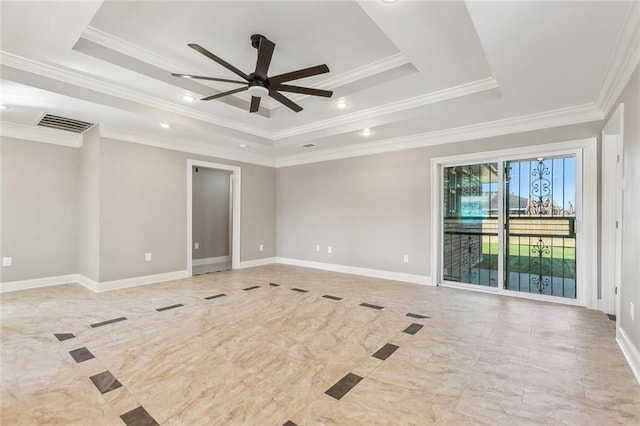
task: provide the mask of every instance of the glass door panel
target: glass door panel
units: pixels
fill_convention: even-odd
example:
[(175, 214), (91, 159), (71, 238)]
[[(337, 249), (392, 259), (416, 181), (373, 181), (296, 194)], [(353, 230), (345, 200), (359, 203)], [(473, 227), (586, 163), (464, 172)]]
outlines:
[(564, 156), (562, 157), (530, 159), (506, 162), (505, 171), (505, 273), (505, 288), (509, 290), (571, 298), (576, 298), (576, 250), (575, 219), (576, 189), (575, 181), (576, 171), (576, 156)]
[(498, 216), (500, 205), (498, 198), (498, 163), (479, 164), (449, 167), (444, 168), (443, 185), (443, 280), (485, 286), (498, 287), (498, 261), (499, 257), (498, 236)]

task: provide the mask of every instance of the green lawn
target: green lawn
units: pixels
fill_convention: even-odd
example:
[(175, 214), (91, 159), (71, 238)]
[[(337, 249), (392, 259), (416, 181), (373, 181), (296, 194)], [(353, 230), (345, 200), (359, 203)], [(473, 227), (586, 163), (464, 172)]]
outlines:
[[(575, 271), (576, 267), (574, 247), (553, 247), (548, 254), (544, 254), (541, 262), (538, 255), (531, 253), (532, 247), (527, 245), (515, 245), (513, 244), (509, 246), (509, 254), (508, 259), (510, 272), (517, 272), (531, 274), (539, 274), (569, 278), (575, 278)], [(497, 243), (483, 243), (482, 261), (476, 266), (485, 269), (497, 269), (498, 265), (498, 247)]]

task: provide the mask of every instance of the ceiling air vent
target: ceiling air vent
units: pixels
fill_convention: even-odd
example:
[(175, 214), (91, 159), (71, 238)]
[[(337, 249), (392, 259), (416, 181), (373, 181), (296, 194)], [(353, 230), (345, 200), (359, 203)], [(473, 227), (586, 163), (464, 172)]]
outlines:
[(302, 147), (307, 148), (314, 147), (315, 145), (310, 143), (308, 144), (302, 145)]
[(67, 118), (49, 114), (45, 114), (37, 124), (37, 125), (47, 127), (68, 131), (76, 133), (83, 133), (94, 125), (94, 123), (83, 122), (83, 121)]

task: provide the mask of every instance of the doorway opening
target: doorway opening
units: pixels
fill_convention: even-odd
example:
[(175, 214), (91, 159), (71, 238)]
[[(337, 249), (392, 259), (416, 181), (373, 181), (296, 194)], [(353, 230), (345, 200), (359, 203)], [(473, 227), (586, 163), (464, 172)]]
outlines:
[(190, 276), (238, 268), (240, 252), (240, 167), (194, 160), (187, 160), (187, 269)]

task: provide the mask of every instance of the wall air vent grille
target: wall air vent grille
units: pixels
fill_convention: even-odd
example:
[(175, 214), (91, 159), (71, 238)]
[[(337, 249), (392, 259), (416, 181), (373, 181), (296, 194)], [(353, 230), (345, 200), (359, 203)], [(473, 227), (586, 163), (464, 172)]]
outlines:
[(45, 114), (36, 125), (47, 127), (68, 131), (76, 133), (83, 133), (95, 124), (82, 121), (58, 116), (50, 114)]
[(315, 145), (310, 143), (308, 144), (302, 145), (302, 147), (307, 148), (314, 147)]

